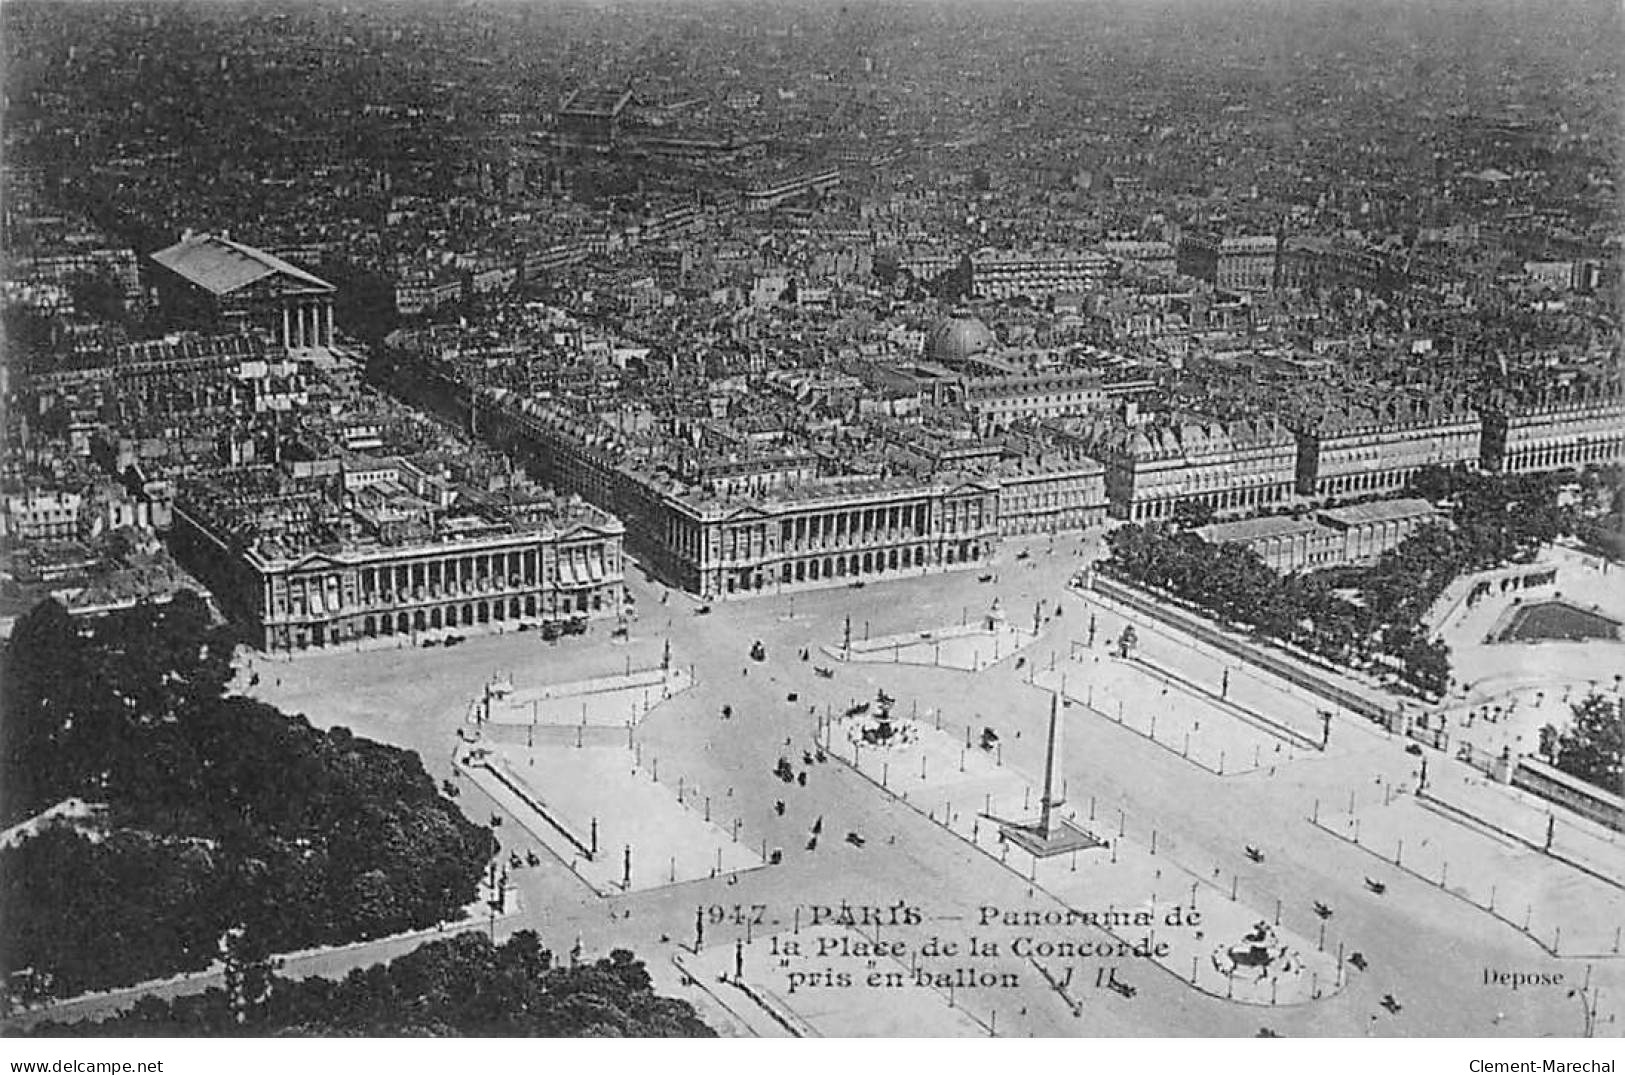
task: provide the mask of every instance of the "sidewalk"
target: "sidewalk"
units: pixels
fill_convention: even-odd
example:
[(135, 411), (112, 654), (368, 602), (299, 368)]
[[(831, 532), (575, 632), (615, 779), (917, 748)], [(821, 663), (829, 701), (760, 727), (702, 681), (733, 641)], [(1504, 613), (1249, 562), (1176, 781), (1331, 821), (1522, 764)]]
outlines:
[(1274, 734), (1234, 714), (1224, 701), (1204, 696), (1181, 683), (1158, 677), (1156, 670), (1135, 661), (1127, 662), (1103, 655), (1079, 652), (1076, 660), (1057, 665), (1054, 671), (1040, 671), (1033, 676), (1033, 685), (1052, 691), (1064, 691), (1065, 697), (1101, 719), (1115, 722), (1215, 776), (1233, 775), (1289, 763), (1303, 751), (1294, 739)]
[[(689, 669), (677, 668), (666, 671), (656, 668), (582, 681), (517, 688), (510, 684), (489, 687), (489, 722), (495, 725), (625, 727), (638, 723), (661, 704), (693, 686), (694, 678)], [(477, 712), (484, 700), (485, 694), (473, 701), (471, 712)]]
[[(1136, 651), (1206, 693), (1230, 700), (1257, 713), (1264, 713), (1287, 734), (1306, 743), (1319, 743), (1325, 733), (1324, 711), (1346, 716), (1351, 711), (1310, 687), (1291, 682), (1263, 663), (1266, 659), (1299, 668), (1300, 673), (1365, 700), (1369, 705), (1392, 709), (1395, 700), (1358, 681), (1317, 668), (1303, 667), (1291, 654), (1274, 647), (1265, 652), (1259, 641), (1238, 637), (1215, 624), (1184, 610), (1167, 610), (1174, 618), (1187, 618), (1244, 651), (1234, 654), (1182, 628), (1146, 613), (1097, 590), (1071, 591), (1085, 606), (1087, 619), (1095, 626), (1095, 648), (1104, 653), (1131, 623), (1138, 637)], [(1370, 732), (1376, 731), (1370, 719), (1364, 716), (1346, 725)], [(1087, 645), (1087, 636), (1077, 644)]]
[(736, 820), (737, 801), (714, 797), (681, 783), (675, 788), (659, 783), (656, 772), (641, 767), (639, 754), (621, 747), (487, 747), (478, 752), (464, 750), (458, 764), (477, 784), (598, 895), (603, 896), (728, 875), (763, 866), (763, 856), (740, 842), (720, 825)]
[(1590, 821), (1514, 787), (1475, 777), (1454, 779), (1454, 773), (1428, 782), (1427, 797), (1460, 811), (1536, 850), (1546, 848), (1548, 830), (1551, 834), (1550, 855), (1572, 863), (1625, 891), (1625, 836)]
[[(803, 957), (784, 959), (772, 954), (775, 944), (791, 941), (791, 935), (755, 936), (750, 943), (710, 945), (697, 954), (685, 951), (673, 959), (705, 985), (706, 991), (761, 1037), (987, 1037), (993, 1028), (966, 1010), (964, 996), (955, 997), (933, 986), (920, 984), (911, 965), (887, 956), (879, 960), (838, 959), (833, 963), (852, 977), (847, 985), (807, 985), (805, 976), (822, 970), (832, 961)], [(815, 952), (820, 942), (837, 943), (843, 936), (860, 941), (868, 939), (857, 930), (827, 927), (803, 929), (792, 938), (806, 952)], [(744, 976), (735, 976), (736, 966), (743, 966)]]
[[(1386, 884), (1396, 870), (1437, 888), (1501, 920), (1552, 955), (1567, 958), (1605, 958), (1620, 955), (1621, 922), (1625, 922), (1625, 891), (1538, 849), (1520, 835), (1500, 829), (1496, 819), (1480, 820), (1456, 803), (1484, 803), (1483, 795), (1496, 790), (1452, 783), (1443, 800), (1421, 798), (1404, 789), (1389, 789), (1346, 810), (1339, 804), (1318, 804), (1312, 822), (1324, 831), (1361, 848), (1373, 856), (1369, 877)], [(1430, 780), (1430, 793), (1438, 786)]]
[(1036, 641), (1037, 637), (1032, 631), (1000, 623), (991, 628), (980, 626), (958, 626), (886, 636), (852, 642), (851, 647), (823, 646), (822, 651), (833, 659), (853, 663), (885, 663), (937, 667), (962, 671), (978, 672), (1018, 653)]

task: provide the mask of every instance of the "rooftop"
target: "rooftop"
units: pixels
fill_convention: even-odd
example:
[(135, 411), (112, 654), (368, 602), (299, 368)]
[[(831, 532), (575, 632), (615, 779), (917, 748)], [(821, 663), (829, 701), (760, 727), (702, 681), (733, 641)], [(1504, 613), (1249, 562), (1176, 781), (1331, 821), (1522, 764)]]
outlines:
[(1343, 527), (1350, 527), (1434, 515), (1437, 511), (1428, 500), (1416, 498), (1404, 498), (1393, 500), (1384, 500), (1319, 511), (1320, 518), (1327, 522)]
[(632, 93), (627, 89), (586, 89), (573, 92), (560, 110), (561, 115), (601, 116), (605, 117), (618, 116), (631, 101)]
[(268, 278), (281, 277), (282, 290), (291, 293), (331, 293), (337, 289), (333, 285), (271, 254), (231, 240), (225, 236), (187, 233), (179, 243), (153, 254), (154, 261), (194, 284), (216, 295), (229, 295)]
[(928, 360), (953, 366), (975, 356), (994, 349), (998, 346), (995, 337), (983, 322), (963, 311), (957, 311), (954, 315), (939, 322), (928, 332), (925, 345), (925, 356)]
[(1310, 519), (1287, 516), (1266, 516), (1257, 518), (1208, 525), (1200, 528), (1198, 533), (1211, 544), (1246, 543), (1271, 538), (1292, 536), (1320, 529), (1319, 525)]

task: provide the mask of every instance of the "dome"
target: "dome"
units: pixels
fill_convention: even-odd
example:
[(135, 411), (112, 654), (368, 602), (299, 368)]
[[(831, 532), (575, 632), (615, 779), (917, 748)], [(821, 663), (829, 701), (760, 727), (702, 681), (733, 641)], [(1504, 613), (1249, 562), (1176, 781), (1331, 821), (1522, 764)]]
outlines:
[(930, 361), (953, 365), (997, 347), (997, 342), (991, 331), (978, 319), (963, 311), (956, 311), (953, 315), (937, 323), (926, 335), (925, 356)]

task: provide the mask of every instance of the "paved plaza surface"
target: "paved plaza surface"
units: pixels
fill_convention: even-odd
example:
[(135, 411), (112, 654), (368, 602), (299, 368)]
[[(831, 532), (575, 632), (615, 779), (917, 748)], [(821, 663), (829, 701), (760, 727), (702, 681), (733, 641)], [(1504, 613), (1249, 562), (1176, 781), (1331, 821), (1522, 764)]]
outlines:
[[(1321, 829), (1370, 852), (1366, 876), (1399, 892), (1405, 884), (1433, 885), (1463, 901), (1464, 907), (1495, 917), (1527, 935), (1549, 956), (1617, 960), (1621, 953), (1621, 931), (1625, 924), (1625, 887), (1602, 870), (1617, 870), (1625, 857), (1625, 849), (1597, 842), (1583, 848), (1570, 860), (1543, 853), (1538, 835), (1533, 846), (1467, 819), (1494, 815), (1494, 805), (1483, 801), (1504, 791), (1462, 775), (1460, 786), (1424, 798), (1407, 793), (1367, 796), (1353, 811), (1321, 809), (1317, 817)], [(1569, 830), (1557, 839), (1559, 854), (1581, 843), (1584, 836)], [(1476, 792), (1465, 784), (1470, 780), (1481, 785)]]
[(1126, 627), (1134, 626), (1133, 658), (1143, 673), (1159, 680), (1158, 695), (1172, 680), (1184, 685), (1186, 696), (1204, 699), (1244, 722), (1250, 722), (1279, 741), (1308, 746), (1319, 745), (1325, 735), (1324, 715), (1329, 705), (1322, 697), (1301, 689), (1252, 665), (1150, 617), (1140, 615), (1097, 591), (1073, 588), (1068, 593), (1088, 620), (1088, 629), (1070, 651), (1075, 663), (1087, 656), (1104, 658), (1119, 653), (1118, 643)]
[[(1161, 746), (1192, 765), (1218, 775), (1231, 775), (1288, 764), (1304, 752), (1314, 752), (1295, 737), (1289, 737), (1250, 719), (1247, 712), (1141, 661), (1121, 659), (1110, 653), (1079, 648), (1052, 668), (1041, 669), (1033, 677), (1034, 684), (1048, 690), (1063, 691), (1067, 699), (1095, 719), (1111, 721)], [(1244, 678), (1239, 672), (1234, 679), (1238, 687)]]
[[(852, 717), (825, 726), (828, 752), (1072, 910), (1104, 914), (1105, 925), (1087, 921), (1065, 940), (1099, 929), (1084, 945), (1092, 952), (1129, 950), (1201, 990), (1258, 1005), (1295, 1004), (1327, 997), (1343, 985), (1344, 971), (1326, 950), (1324, 932), (1296, 933), (1274, 913), (1279, 901), (1249, 878), (1247, 885), (1199, 852), (1158, 831), (1154, 821), (1136, 815), (1131, 827), (1126, 809), (1101, 811), (1097, 803), (1067, 803), (1060, 811), (1075, 832), (1088, 839), (1084, 847), (1049, 856), (1035, 854), (1010, 837), (1011, 831), (1037, 827), (1043, 780), (1002, 765), (1001, 758), (978, 745), (966, 745), (934, 723), (903, 720), (889, 747), (865, 746), (862, 731), (871, 724), (863, 717)], [(1230, 953), (1244, 948), (1261, 961), (1240, 963)], [(1060, 964), (1067, 970), (1080, 969), (1064, 954)], [(1249, 934), (1259, 934), (1253, 944), (1243, 944)]]
[(1037, 639), (1037, 632), (1004, 622), (1000, 609), (982, 613), (978, 623), (951, 625), (852, 641), (850, 645), (826, 646), (820, 651), (829, 658), (855, 663), (883, 663), (916, 665), (973, 672), (978, 672), (1011, 657), (1021, 661), (1020, 653)]
[(461, 753), (458, 767), (563, 864), (600, 896), (725, 876), (762, 866), (765, 859), (738, 841), (737, 804), (720, 794), (715, 796), (679, 777), (674, 785), (662, 784), (656, 771), (643, 767), (636, 751), (625, 747), (539, 745), (534, 747), (472, 745)]
[(685, 668), (630, 669), (624, 672), (570, 683), (539, 682), (533, 684), (500, 679), (486, 685), (470, 703), (469, 716), (471, 723), (489, 722), (498, 725), (566, 727), (631, 727), (657, 706), (692, 686), (692, 674)]
[[(1526, 605), (1559, 601), (1625, 621), (1625, 570), (1569, 548), (1548, 549), (1533, 565), (1475, 574), (1456, 581), (1438, 603), (1438, 622), (1434, 633), (1451, 648), (1452, 667), (1458, 687), (1443, 711), (1444, 724), (1454, 744), (1468, 743), (1484, 755), (1499, 756), (1504, 748), (1515, 754), (1536, 752), (1541, 726), (1567, 727), (1572, 718), (1570, 706), (1594, 690), (1618, 697), (1625, 672), (1625, 641), (1618, 638), (1581, 641), (1499, 641), (1507, 616)], [(1500, 588), (1501, 579), (1540, 572), (1555, 569), (1558, 578), (1544, 586)], [(1488, 591), (1469, 605), (1468, 596), (1482, 583)]]
[[(500, 676), (522, 684), (566, 683), (658, 666), (669, 639), (674, 665), (693, 669), (694, 685), (640, 718), (631, 749), (667, 790), (677, 782), (729, 801), (744, 848), (779, 853), (779, 865), (601, 898), (511, 817), (496, 832), (507, 850), (540, 852), (544, 865), (516, 872), (526, 914), (495, 929), (535, 928), (556, 951), (633, 948), (663, 987), (694, 1000), (729, 1033), (752, 1029), (684, 975), (671, 959), (692, 937), (696, 907), (753, 908), (791, 929), (797, 908), (913, 904), (941, 931), (967, 932), (984, 907), (1064, 910), (1064, 903), (935, 818), (935, 805), (905, 802), (841, 760), (817, 757), (819, 726), (885, 690), (901, 715), (943, 724), (949, 744), (963, 744), (965, 729), (994, 731), (1003, 767), (1021, 774), (1043, 773), (1047, 699), (1042, 678), (1085, 650), (1105, 656), (1106, 610), (1096, 608), (1096, 646), (1088, 647), (1090, 608), (1065, 585), (1099, 543), (1072, 536), (1010, 543), (993, 584), (968, 572), (717, 604), (703, 616), (692, 599), (636, 576), (630, 581), (642, 614), (625, 645), (607, 646), (605, 629), (550, 645), (533, 632), (471, 639), (460, 647), (253, 660), (258, 695), (323, 727), (338, 725), (419, 751), (436, 780), (449, 776), (470, 700)], [(1191, 985), (1189, 976), (1133, 956), (1113, 964), (1135, 995), (1118, 994), (1075, 959), (1067, 994), (1007, 946), (977, 966), (1021, 976), (1021, 988), (972, 988), (955, 1001), (1002, 1035), (1253, 1035), (1263, 1026), (1285, 1035), (1578, 1035), (1585, 1029), (1586, 1001), (1557, 988), (1511, 990), (1485, 983), (1487, 970), (1549, 966), (1553, 959), (1537, 941), (1434, 884), (1399, 882), (1377, 897), (1366, 888), (1373, 853), (1310, 821), (1315, 807), (1414, 783), (1419, 766), (1402, 741), (1347, 713), (1334, 713), (1326, 751), (1283, 745), (1286, 761), (1261, 759), (1221, 776), (1169, 749), (1159, 721), (1157, 737), (1074, 705), (1068, 709), (1064, 777), (1068, 802), (1082, 817), (1127, 818), (1129, 841), (1147, 848), (1154, 827), (1159, 855), (1199, 883), (1196, 900), (1228, 902), (1232, 883), (1249, 913), (1305, 941), (1361, 952), (1368, 969), (1344, 972), (1344, 985), (1319, 999), (1272, 1007), (1240, 1002)], [(1195, 687), (1166, 702), (1155, 674), (1102, 676), (1100, 690), (1121, 692), (1124, 709), (1148, 714), (1167, 704), (1173, 721), (1228, 701), (1261, 709), (1302, 736), (1319, 736), (1322, 701), (1249, 670), (1230, 669), (1203, 649), (1143, 630), (1141, 647), (1157, 669)], [(1026, 626), (1042, 600), (1040, 632), (1020, 655), (974, 673), (902, 663), (819, 663), (821, 647), (841, 645), (848, 616), (855, 638), (913, 634), (976, 621), (997, 599), (1011, 624)], [(1625, 978), (1619, 959), (1559, 959), (1578, 983), (1588, 964), (1600, 997), (1597, 1033), (1619, 1034)], [(466, 780), (457, 802), (481, 824), (505, 808)], [(1258, 730), (1240, 717), (1203, 711), (1201, 734), (1251, 736)], [(727, 946), (758, 927), (721, 923), (706, 943)], [(1067, 695), (1087, 698), (1090, 677), (1067, 674)], [(1142, 879), (1135, 900), (1171, 899)], [(501, 729), (504, 749), (522, 746), (523, 729)], [(1494, 863), (1497, 852), (1474, 843), (1462, 851)], [(1043, 971), (1063, 983), (1069, 968), (1057, 959)], [(1432, 754), (1430, 783), (1453, 763)], [(1387, 993), (1402, 1005), (1393, 1015), (1378, 1003)], [(749, 658), (756, 639), (767, 647), (765, 662)], [(1564, 911), (1593, 922), (1612, 912)], [(337, 958), (320, 965), (335, 973), (352, 964)]]

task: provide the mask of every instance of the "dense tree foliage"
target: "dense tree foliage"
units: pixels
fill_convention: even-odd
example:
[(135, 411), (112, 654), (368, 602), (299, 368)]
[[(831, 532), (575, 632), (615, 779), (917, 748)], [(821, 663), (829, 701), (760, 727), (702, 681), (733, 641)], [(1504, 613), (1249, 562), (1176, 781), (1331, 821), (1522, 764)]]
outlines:
[(1, 971), (28, 969), (58, 997), (208, 966), (226, 930), (246, 926), (258, 942), (279, 951), (377, 936), (447, 920), (474, 899), (478, 877), (496, 848), (491, 833), (468, 822), (438, 791), (416, 755), (335, 729), (323, 732), (252, 699), (226, 696), (231, 648), (199, 600), (184, 595), (165, 608), (139, 608), (92, 623), (74, 622), (52, 601), (20, 619), (5, 654), (0, 802), (9, 825), (71, 797), (106, 806), (105, 815), (91, 824), (50, 826), (0, 852)]
[(606, 958), (577, 966), (556, 966), (533, 932), (521, 931), (499, 947), (476, 931), (427, 944), (391, 962), (353, 971), (341, 982), (316, 977), (297, 981), (275, 979), (261, 1003), (246, 1003), (218, 989), (168, 1002), (148, 996), (120, 1016), (92, 1024), (47, 1024), (34, 1029), (38, 1036), (271, 1036), (541, 1036), (692, 1037), (713, 1035), (686, 1001), (656, 995), (644, 965), (623, 949)]
[(1625, 796), (1625, 713), (1618, 698), (1594, 692), (1572, 705), (1573, 723), (1556, 738), (1555, 763), (1560, 770), (1618, 796)]
[(1559, 478), (1550, 474), (1502, 476), (1424, 467), (1412, 483), (1410, 492), (1449, 505), (1451, 525), (1424, 526), (1371, 566), (1281, 577), (1242, 545), (1209, 545), (1190, 529), (1129, 525), (1111, 533), (1109, 567), (1134, 581), (1171, 592), (1228, 621), (1238, 623), (1342, 664), (1390, 669), (1424, 695), (1441, 696), (1449, 685), (1448, 648), (1426, 638), (1422, 620), (1449, 583), (1464, 573), (1510, 562), (1528, 562), (1539, 548), (1574, 528), (1574, 518), (1558, 504)]
[(1587, 545), (1614, 559), (1625, 558), (1625, 467), (1614, 464), (1594, 470), (1589, 470), (1581, 475), (1581, 499), (1584, 515), (1576, 532)]
[(1195, 529), (1213, 522), (1216, 514), (1212, 506), (1204, 502), (1195, 500), (1184, 500), (1176, 504), (1170, 520), (1173, 525), (1182, 529)]

